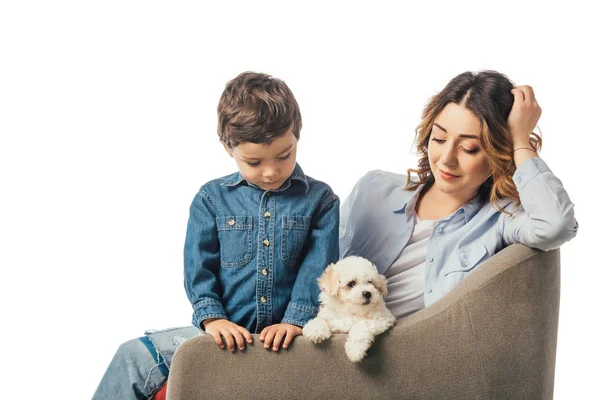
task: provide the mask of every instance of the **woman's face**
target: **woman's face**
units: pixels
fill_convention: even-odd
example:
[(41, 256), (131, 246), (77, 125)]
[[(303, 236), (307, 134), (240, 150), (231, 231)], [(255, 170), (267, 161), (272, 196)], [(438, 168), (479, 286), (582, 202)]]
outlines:
[(481, 147), (481, 124), (478, 118), (467, 109), (455, 103), (449, 103), (435, 119), (428, 145), (428, 155), (430, 167), (435, 179), (433, 188), (444, 193), (462, 197), (466, 201), (476, 196), (480, 187), (490, 175), (491, 169), (486, 157)]

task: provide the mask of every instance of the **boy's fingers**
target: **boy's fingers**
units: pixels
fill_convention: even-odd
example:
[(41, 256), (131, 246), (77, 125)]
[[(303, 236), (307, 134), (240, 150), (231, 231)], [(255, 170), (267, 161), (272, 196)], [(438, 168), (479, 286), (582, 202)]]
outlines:
[(276, 351), (277, 351), (282, 340), (285, 336), (287, 332), (285, 329), (279, 329), (276, 333), (273, 343), (273, 350)]
[(212, 336), (216, 343), (220, 348), (224, 348), (225, 346), (223, 341), (219, 332), (215, 332), (211, 333), (211, 337)]
[(238, 331), (240, 331), (248, 343), (252, 343), (253, 339), (251, 333), (246, 329), (242, 327), (238, 327)]
[(276, 329), (270, 329), (266, 334), (264, 341), (264, 346), (265, 348), (269, 348), (272, 342), (276, 332)]
[(234, 328), (230, 328), (229, 332), (231, 333), (234, 339), (237, 346), (240, 350), (244, 349), (245, 345), (244, 337), (242, 335), (238, 330)]
[(269, 325), (268, 327), (266, 327), (261, 331), (259, 339), (260, 341), (264, 341), (266, 336), (266, 335), (271, 328)]
[(221, 333), (221, 334), (225, 340), (228, 350), (232, 352), (235, 350), (235, 342), (233, 337), (229, 331), (225, 330), (224, 329)]
[(283, 344), (283, 348), (288, 348), (292, 341), (295, 335), (294, 333), (290, 332), (288, 332), (286, 336)]

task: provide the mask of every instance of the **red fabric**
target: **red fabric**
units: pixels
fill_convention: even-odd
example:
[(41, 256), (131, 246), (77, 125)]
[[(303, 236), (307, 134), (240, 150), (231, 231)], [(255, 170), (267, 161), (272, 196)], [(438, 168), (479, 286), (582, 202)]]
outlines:
[(166, 400), (167, 389), (167, 385), (165, 382), (165, 385), (153, 396), (152, 400)]

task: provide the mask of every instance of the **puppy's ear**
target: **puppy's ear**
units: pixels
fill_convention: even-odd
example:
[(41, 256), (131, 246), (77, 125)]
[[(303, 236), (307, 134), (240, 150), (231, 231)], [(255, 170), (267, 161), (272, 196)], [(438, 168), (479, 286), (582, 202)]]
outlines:
[(384, 275), (378, 274), (376, 279), (373, 282), (374, 286), (378, 289), (382, 296), (386, 297), (388, 293), (387, 286), (387, 280)]
[(333, 270), (334, 265), (332, 262), (326, 269), (321, 277), (317, 281), (319, 286), (321, 290), (327, 292), (329, 295), (334, 296), (336, 295), (339, 287), (339, 274)]

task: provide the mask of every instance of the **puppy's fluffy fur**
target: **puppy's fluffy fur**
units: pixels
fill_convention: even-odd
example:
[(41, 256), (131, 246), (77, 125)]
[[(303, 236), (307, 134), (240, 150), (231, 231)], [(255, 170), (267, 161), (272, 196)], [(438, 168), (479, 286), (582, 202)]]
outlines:
[(348, 358), (353, 362), (361, 361), (372, 344), (375, 336), (389, 329), (395, 322), (395, 318), (386, 307), (383, 298), (387, 293), (386, 278), (379, 274), (374, 264), (362, 257), (350, 256), (328, 266), (318, 281), (321, 292), (319, 296), (321, 307), (317, 317), (307, 323), (303, 329), (303, 335), (313, 342), (318, 343), (330, 338), (332, 333), (349, 333), (345, 348)]

